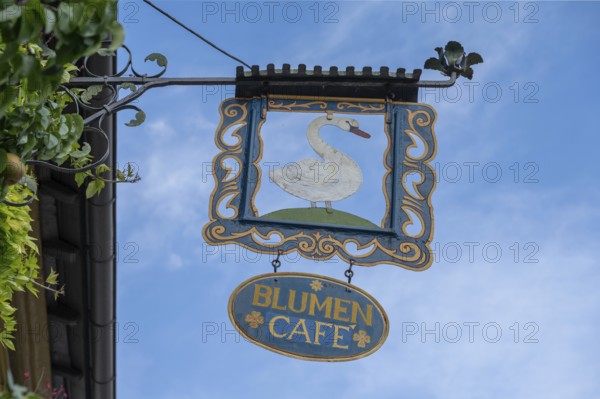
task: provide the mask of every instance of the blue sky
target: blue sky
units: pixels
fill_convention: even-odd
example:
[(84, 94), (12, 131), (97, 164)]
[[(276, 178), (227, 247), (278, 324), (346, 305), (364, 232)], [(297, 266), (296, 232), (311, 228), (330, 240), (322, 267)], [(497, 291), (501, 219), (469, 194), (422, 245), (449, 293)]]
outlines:
[[(140, 128), (120, 127), (118, 161), (138, 164), (143, 181), (118, 188), (118, 395), (125, 398), (343, 397), (406, 398), (536, 398), (597, 397), (600, 390), (597, 335), (600, 301), (597, 253), (600, 192), (598, 182), (597, 80), (600, 2), (447, 3), (397, 2), (232, 2), (164, 1), (157, 4), (247, 63), (336, 66), (421, 68), (426, 59), (435, 55), (433, 49), (453, 39), (482, 55), (486, 63), (476, 66), (473, 82), (461, 79), (454, 90), (421, 92), (420, 100), (435, 107), (438, 115), (436, 127), (438, 184), (433, 194), (435, 225), (433, 243), (436, 259), (428, 270), (416, 273), (389, 265), (357, 269), (353, 282), (371, 294), (385, 307), (391, 324), (388, 340), (379, 351), (361, 360), (332, 364), (308, 362), (281, 356), (247, 342), (235, 333), (226, 311), (229, 294), (245, 279), (271, 271), (270, 259), (232, 246), (216, 248), (204, 244), (200, 231), (207, 220), (208, 200), (214, 184), (209, 166), (217, 151), (212, 139), (219, 121), (218, 104), (233, 95), (233, 87), (178, 87), (153, 89), (136, 102), (149, 116)], [(148, 53), (159, 52), (167, 56), (169, 77), (202, 76), (234, 77), (235, 64), (139, 1), (121, 2), (121, 17), (137, 70), (152, 72), (153, 65), (142, 63)], [(316, 262), (291, 255), (283, 260), (282, 271), (317, 273), (340, 279), (347, 265), (339, 261)], [(289, 145), (290, 159), (302, 152), (300, 141)], [(360, 154), (360, 141), (345, 148), (349, 154)], [(424, 71), (423, 79), (444, 79), (434, 71)], [(122, 113), (120, 123), (129, 119)]]

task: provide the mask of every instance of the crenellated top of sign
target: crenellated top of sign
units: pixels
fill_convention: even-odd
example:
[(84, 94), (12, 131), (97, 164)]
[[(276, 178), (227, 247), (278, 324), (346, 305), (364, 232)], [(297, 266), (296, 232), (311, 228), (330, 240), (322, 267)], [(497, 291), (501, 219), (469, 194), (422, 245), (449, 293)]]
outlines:
[(246, 70), (242, 67), (238, 67), (236, 73), (236, 98), (249, 98), (266, 95), (273, 95), (360, 98), (375, 99), (383, 99), (388, 98), (397, 101), (417, 101), (418, 90), (416, 86), (410, 87), (406, 84), (413, 84), (419, 81), (422, 69), (414, 69), (411, 74), (403, 68), (392, 69), (386, 66), (382, 66), (377, 70), (370, 66), (359, 68), (348, 66), (344, 68), (332, 66), (327, 69), (320, 66), (315, 66), (311, 70), (303, 63), (292, 69), (290, 64), (283, 64), (281, 68), (276, 68), (274, 64), (268, 64), (265, 70), (256, 65), (252, 66), (250, 70)]
[(414, 82), (419, 80), (422, 70), (420, 69), (414, 69), (412, 73), (407, 73), (405, 68), (397, 68), (395, 72), (391, 71), (389, 67), (385, 66), (380, 67), (379, 71), (374, 71), (372, 66), (364, 66), (361, 70), (357, 70), (355, 66), (348, 66), (344, 69), (334, 66), (324, 70), (321, 66), (314, 66), (312, 70), (308, 70), (305, 64), (299, 64), (297, 69), (292, 69), (290, 64), (283, 64), (281, 69), (277, 69), (274, 64), (268, 64), (265, 70), (260, 70), (260, 66), (254, 64), (248, 72), (240, 65), (236, 70), (236, 76), (238, 79), (271, 77), (295, 77), (299, 78), (316, 77), (321, 77), (330, 79), (357, 78), (390, 78), (400, 80), (404, 82)]

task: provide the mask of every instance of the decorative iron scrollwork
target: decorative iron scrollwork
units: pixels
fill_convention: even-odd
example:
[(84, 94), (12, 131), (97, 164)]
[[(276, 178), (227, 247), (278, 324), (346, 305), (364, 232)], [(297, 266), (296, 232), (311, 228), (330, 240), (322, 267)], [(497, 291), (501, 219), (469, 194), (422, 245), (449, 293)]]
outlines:
[(162, 70), (158, 73), (151, 75), (138, 73), (133, 66), (133, 58), (131, 50), (125, 45), (121, 45), (121, 49), (125, 50), (127, 54), (127, 61), (124, 67), (116, 73), (111, 75), (99, 75), (93, 72), (88, 65), (88, 63), (91, 57), (99, 56), (103, 56), (103, 53), (98, 53), (92, 56), (85, 57), (83, 64), (83, 69), (88, 75), (101, 78), (120, 77), (124, 75), (129, 71), (132, 71), (130, 76), (150, 78), (158, 78), (164, 75), (167, 70), (167, 60), (165, 56), (159, 53), (152, 53), (145, 58), (145, 62), (150, 61), (155, 61)]

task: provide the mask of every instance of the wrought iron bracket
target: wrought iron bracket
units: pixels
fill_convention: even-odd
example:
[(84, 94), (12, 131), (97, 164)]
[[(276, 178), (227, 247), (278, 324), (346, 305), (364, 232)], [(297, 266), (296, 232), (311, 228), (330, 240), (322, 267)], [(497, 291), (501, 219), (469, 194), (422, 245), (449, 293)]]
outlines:
[[(167, 71), (167, 59), (162, 54), (154, 53), (146, 57), (144, 61), (154, 61), (163, 70), (153, 75), (141, 74), (134, 68), (130, 49), (123, 44), (122, 49), (127, 53), (127, 62), (119, 72), (110, 76), (101, 76), (94, 73), (88, 66), (89, 56), (84, 60), (82, 69), (85, 74), (90, 76), (72, 78), (66, 86), (70, 88), (89, 88), (93, 86), (109, 87), (113, 94), (113, 98), (95, 109), (84, 102), (78, 101), (79, 105), (92, 112), (83, 122), (87, 125), (103, 116), (125, 109), (140, 109), (129, 104), (151, 89), (159, 87), (176, 86), (213, 86), (260, 87), (263, 94), (268, 94), (268, 88), (287, 87), (348, 87), (377, 90), (384, 93), (393, 93), (394, 90), (428, 88), (447, 88), (453, 86), (463, 70), (459, 68), (442, 69), (443, 73), (449, 77), (447, 80), (420, 80), (421, 69), (414, 70), (412, 74), (405, 74), (401, 67), (396, 73), (390, 73), (388, 67), (382, 67), (379, 73), (373, 73), (371, 67), (366, 67), (360, 72), (354, 73), (354, 67), (347, 67), (345, 72), (338, 72), (338, 67), (331, 67), (328, 72), (322, 72), (321, 66), (316, 66), (313, 71), (306, 71), (306, 65), (300, 65), (297, 70), (292, 71), (289, 64), (284, 64), (281, 70), (275, 70), (273, 64), (269, 64), (266, 71), (260, 71), (257, 65), (252, 66), (249, 72), (245, 72), (242, 66), (238, 67), (237, 77), (190, 77), (168, 78), (162, 77)], [(118, 98), (119, 88), (128, 88), (133, 92), (122, 98)], [(425, 68), (430, 68), (429, 61), (425, 63)], [(457, 44), (462, 51), (462, 46), (456, 42), (448, 42)], [(131, 76), (124, 76), (128, 71)]]
[[(303, 86), (325, 85), (322, 81), (314, 80), (306, 80), (300, 81), (292, 79), (272, 81), (268, 80), (260, 81), (240, 81), (235, 78), (219, 77), (192, 77), (170, 78), (138, 76), (128, 77), (110, 76), (102, 77), (75, 77), (66, 85), (69, 87), (88, 88), (92, 86), (101, 85), (112, 87), (116, 93), (116, 88), (125, 84), (138, 86), (135, 91), (124, 97), (105, 104), (94, 113), (85, 119), (83, 123), (88, 124), (104, 115), (119, 111), (138, 98), (147, 91), (154, 88), (172, 86), (254, 86), (259, 85), (264, 87), (269, 86), (288, 86), (292, 85)], [(457, 80), (458, 74), (453, 72), (448, 80), (438, 81), (420, 81), (412, 83), (404, 83), (400, 82), (392, 83), (387, 82), (351, 81), (345, 81), (326, 83), (326, 85), (355, 86), (363, 86), (368, 87), (379, 86), (387, 88), (391, 85), (404, 88), (447, 88), (453, 86)]]

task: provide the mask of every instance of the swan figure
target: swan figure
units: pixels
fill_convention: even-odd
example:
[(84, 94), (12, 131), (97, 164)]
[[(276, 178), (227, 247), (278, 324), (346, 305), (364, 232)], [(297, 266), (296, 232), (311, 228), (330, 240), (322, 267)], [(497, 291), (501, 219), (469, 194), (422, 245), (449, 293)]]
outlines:
[(369, 134), (359, 129), (359, 125), (357, 121), (351, 118), (335, 117), (331, 115), (317, 117), (307, 127), (307, 138), (310, 145), (313, 149), (322, 159), (310, 158), (288, 164), (282, 168), (271, 170), (269, 174), (271, 180), (288, 193), (311, 202), (311, 207), (316, 207), (316, 202), (325, 202), (327, 209), (331, 209), (331, 202), (341, 200), (354, 194), (362, 184), (362, 173), (358, 165), (347, 155), (327, 143), (320, 137), (319, 130), (323, 125), (334, 125), (341, 129), (365, 138), (370, 138)]

